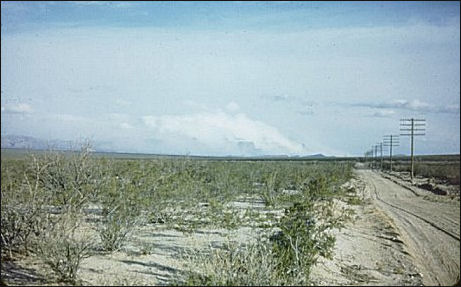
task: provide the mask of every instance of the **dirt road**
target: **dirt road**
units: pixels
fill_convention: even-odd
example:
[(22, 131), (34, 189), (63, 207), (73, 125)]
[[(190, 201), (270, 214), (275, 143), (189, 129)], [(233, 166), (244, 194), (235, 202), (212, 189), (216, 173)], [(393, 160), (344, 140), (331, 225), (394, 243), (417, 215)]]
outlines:
[(357, 218), (355, 222), (347, 226), (344, 230), (336, 232), (336, 253), (333, 261), (323, 261), (314, 271), (314, 277), (320, 285), (421, 285), (433, 285), (451, 286), (460, 281), (460, 202), (456, 199), (451, 199), (418, 188), (410, 190), (388, 179), (384, 178), (378, 173), (368, 170), (357, 170), (356, 188), (361, 194), (366, 204), (355, 208)]
[(413, 262), (423, 275), (423, 284), (428, 285), (453, 285), (459, 280), (460, 272), (460, 208), (459, 201), (453, 201), (439, 200), (440, 196), (431, 194), (424, 191), (416, 192), (406, 189), (395, 183), (388, 180), (369, 170), (360, 170), (358, 172), (370, 190), (369, 191), (377, 206), (392, 218), (401, 235), (401, 238), (414, 260)]

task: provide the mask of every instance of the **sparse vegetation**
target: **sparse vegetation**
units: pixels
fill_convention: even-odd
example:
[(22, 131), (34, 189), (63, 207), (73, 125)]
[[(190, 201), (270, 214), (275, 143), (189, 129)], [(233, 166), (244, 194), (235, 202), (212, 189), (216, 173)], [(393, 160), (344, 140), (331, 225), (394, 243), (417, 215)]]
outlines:
[(127, 236), (130, 232), (135, 226), (136, 219), (130, 211), (125, 205), (121, 204), (121, 205), (116, 206), (104, 215), (104, 217), (98, 229), (102, 245), (103, 250), (108, 251), (115, 251), (120, 249), (123, 245), (125, 241)]
[(93, 251), (95, 242), (93, 238), (89, 235), (77, 230), (81, 216), (74, 214), (68, 213), (55, 223), (52, 228), (40, 236), (40, 241), (37, 242), (36, 253), (56, 274), (59, 280), (64, 282), (75, 283), (77, 278), (77, 274), (81, 261), (91, 255)]
[(277, 269), (275, 257), (269, 244), (260, 242), (244, 245), (233, 242), (229, 242), (220, 249), (212, 249), (209, 253), (205, 254), (200, 252), (192, 252), (185, 258), (188, 262), (191, 270), (188, 272), (187, 279), (183, 282), (177, 282), (181, 285), (198, 286), (241, 286), (245, 285), (256, 286), (266, 286), (287, 284), (291, 282), (282, 281), (276, 272)]
[[(37, 256), (55, 272), (59, 280), (73, 283), (78, 282), (77, 274), (82, 259), (102, 251), (120, 251), (132, 231), (144, 224), (159, 224), (190, 234), (204, 228), (218, 228), (232, 231), (244, 226), (260, 231), (257, 243), (229, 245), (210, 251), (204, 251), (192, 261), (199, 268), (181, 279), (181, 284), (228, 285), (271, 285), (308, 284), (310, 270), (319, 256), (330, 258), (335, 241), (329, 230), (341, 227), (350, 217), (350, 210), (337, 208), (334, 203), (337, 199), (358, 203), (353, 190), (345, 190), (340, 187), (352, 177), (351, 163), (342, 162), (266, 161), (237, 161), (158, 158), (149, 160), (109, 159), (92, 156), (88, 146), (84, 146), (79, 153), (46, 152), (38, 155), (32, 154), (25, 158), (2, 158), (2, 253), (13, 260), (19, 252)], [(242, 198), (259, 204), (259, 209), (235, 206)], [(145, 242), (137, 249), (146, 255), (151, 254), (152, 246)]]
[[(416, 157), (415, 161), (414, 172), (415, 176), (420, 176), (428, 178), (433, 178), (445, 181), (453, 185), (460, 185), (460, 157), (455, 155), (451, 155), (449, 156), (424, 156)], [(410, 163), (408, 159), (394, 159), (393, 164), (393, 171), (402, 172), (410, 172), (411, 168)], [(389, 163), (385, 162), (383, 166), (385, 170), (389, 170)]]

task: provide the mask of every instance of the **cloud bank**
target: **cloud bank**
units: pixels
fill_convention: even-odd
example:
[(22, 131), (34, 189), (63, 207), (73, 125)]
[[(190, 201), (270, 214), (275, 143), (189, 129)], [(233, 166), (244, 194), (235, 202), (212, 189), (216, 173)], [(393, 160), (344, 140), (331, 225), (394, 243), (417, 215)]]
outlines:
[(32, 108), (29, 104), (25, 103), (16, 103), (18, 104), (14, 104), (3, 106), (1, 107), (1, 111), (6, 113), (17, 114), (27, 114), (32, 113), (33, 109)]
[[(460, 114), (460, 108), (459, 104), (443, 105), (435, 105), (424, 102), (417, 99), (414, 100), (398, 99), (386, 102), (376, 103), (362, 103), (354, 104), (354, 106), (367, 107), (373, 108), (388, 109), (400, 109), (414, 111), (422, 112), (439, 113), (449, 113)], [(383, 116), (385, 112), (388, 116), (393, 113), (380, 111), (375, 114)]]
[[(303, 145), (287, 138), (275, 128), (260, 121), (254, 120), (241, 113), (234, 115), (220, 111), (213, 113), (200, 113), (188, 115), (177, 115), (145, 116), (142, 118), (145, 125), (151, 129), (157, 137), (164, 139), (172, 138), (170, 136), (187, 139), (187, 141), (194, 140), (211, 149), (225, 147), (240, 153), (279, 154), (302, 154), (306, 151)], [(233, 150), (231, 146), (235, 146)]]

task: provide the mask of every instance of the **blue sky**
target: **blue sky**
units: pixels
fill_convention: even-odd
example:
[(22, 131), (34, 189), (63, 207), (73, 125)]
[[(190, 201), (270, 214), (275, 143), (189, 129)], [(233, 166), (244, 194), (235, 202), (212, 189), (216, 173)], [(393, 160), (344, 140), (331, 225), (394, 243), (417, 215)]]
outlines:
[[(265, 155), (276, 154), (301, 155), (318, 153), (340, 156), (361, 155), (388, 134), (399, 134), (399, 118), (422, 117), (427, 119), (427, 135), (416, 139), (416, 154), (460, 153), (460, 2), (150, 2), (15, 2), (1, 1), (1, 54), (1, 135), (25, 135), (45, 139), (75, 140), (88, 137), (99, 150), (130, 152), (206, 155)], [(394, 153), (409, 154), (409, 138), (402, 138)]]

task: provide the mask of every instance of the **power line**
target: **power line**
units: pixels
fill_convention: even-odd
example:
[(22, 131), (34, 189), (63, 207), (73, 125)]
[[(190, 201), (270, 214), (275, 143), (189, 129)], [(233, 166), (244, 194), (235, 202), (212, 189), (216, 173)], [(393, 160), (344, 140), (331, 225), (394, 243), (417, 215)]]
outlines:
[(377, 161), (378, 155), (378, 145), (373, 145), (374, 155), (373, 163), (374, 169), (377, 169), (378, 167)]
[(385, 135), (383, 140), (384, 146), (389, 147), (390, 147), (389, 152), (390, 166), (390, 170), (392, 173), (392, 148), (398, 146), (399, 146), (399, 136), (397, 135)]
[(370, 166), (370, 163), (372, 159), (372, 152), (373, 154), (372, 150), (368, 150), (364, 153), (365, 157), (365, 163), (369, 164), (367, 165)]
[[(424, 136), (425, 128), (426, 124), (425, 119), (417, 119), (411, 118), (409, 119), (401, 119), (400, 122), (400, 131), (403, 132), (411, 132), (409, 133), (400, 133), (401, 136), (410, 136), (411, 138), (411, 180), (413, 184), (414, 170), (414, 136)], [(420, 133), (414, 133), (416, 132), (414, 131), (418, 132)], [(419, 127), (420, 128), (415, 128), (415, 127)]]

